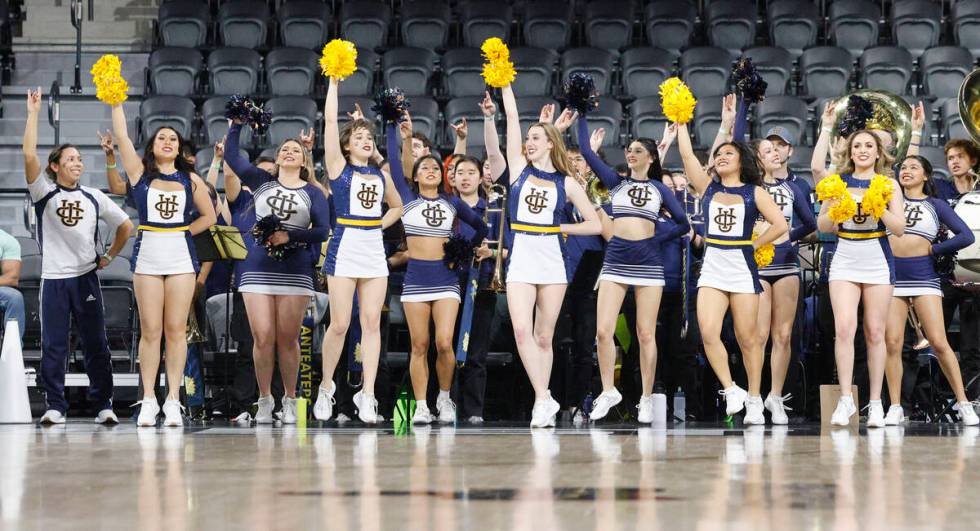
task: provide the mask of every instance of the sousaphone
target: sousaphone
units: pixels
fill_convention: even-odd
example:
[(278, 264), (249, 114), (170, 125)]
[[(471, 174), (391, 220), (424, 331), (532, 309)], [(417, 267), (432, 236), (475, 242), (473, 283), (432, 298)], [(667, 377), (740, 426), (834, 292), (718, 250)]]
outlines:
[[(902, 98), (886, 91), (862, 89), (850, 93), (834, 101), (832, 105), (834, 110), (835, 124), (839, 124), (844, 118), (850, 96), (858, 96), (871, 102), (874, 110), (873, 117), (866, 123), (866, 129), (892, 131), (896, 140), (895, 145), (895, 152), (896, 160), (902, 160), (907, 152), (911, 141), (912, 119), (912, 106)], [(831, 145), (835, 143), (839, 135), (838, 130), (835, 126), (832, 134)]]

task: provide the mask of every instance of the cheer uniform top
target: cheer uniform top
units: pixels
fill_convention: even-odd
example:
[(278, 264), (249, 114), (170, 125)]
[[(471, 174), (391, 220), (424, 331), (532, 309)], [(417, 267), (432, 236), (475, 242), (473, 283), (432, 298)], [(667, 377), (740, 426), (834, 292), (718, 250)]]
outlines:
[(656, 223), (662, 209), (666, 209), (677, 222), (665, 232), (657, 231), (653, 237), (641, 240), (630, 240), (614, 236), (608, 243), (599, 280), (639, 286), (665, 286), (663, 259), (660, 255), (660, 242), (673, 239), (687, 233), (690, 228), (685, 212), (670, 189), (661, 182), (620, 177), (616, 172), (599, 158), (591, 148), (586, 120), (581, 117), (578, 121), (578, 141), (582, 153), (592, 170), (609, 190), (613, 218), (635, 217)]
[(389, 276), (382, 232), (382, 203), (385, 191), (385, 178), (379, 168), (365, 166), (354, 166), (347, 162), (339, 177), (330, 181), (331, 194), (329, 200), (333, 214), (334, 230), (327, 248), (327, 253), (322, 270), (326, 275), (349, 278), (376, 278)]
[[(829, 281), (840, 280), (866, 284), (895, 284), (894, 259), (887, 236), (886, 228), (880, 219), (876, 221), (872, 216), (863, 212), (861, 201), (872, 180), (855, 179), (850, 173), (840, 176), (857, 204), (857, 210), (853, 217), (838, 225), (838, 242), (830, 266)], [(859, 192), (853, 192), (849, 190), (858, 188)]]
[(764, 188), (770, 195), (780, 210), (790, 229), (788, 241), (774, 245), (774, 255), (771, 263), (766, 267), (759, 269), (759, 275), (768, 282), (773, 283), (786, 276), (798, 276), (800, 272), (800, 266), (797, 241), (816, 230), (816, 222), (812, 209), (803, 192), (797, 184), (791, 182), (787, 179), (781, 179), (774, 183), (763, 183)]
[(275, 295), (294, 295), (313, 296), (315, 261), (311, 248), (316, 249), (328, 237), (330, 216), (328, 202), (321, 189), (310, 183), (294, 188), (288, 187), (279, 182), (276, 176), (254, 166), (241, 156), (238, 147), (241, 125), (233, 124), (227, 134), (226, 161), (248, 190), (243, 188), (236, 199), (236, 210), (241, 213), (238, 222), (242, 232), (249, 232), (258, 220), (274, 214), (280, 220), (289, 237), (289, 242), (300, 244), (281, 260), (270, 257), (265, 247), (251, 238), (247, 239), (248, 255), (238, 268), (237, 285), (239, 292)]
[[(139, 214), (139, 224), (133, 250), (132, 272), (139, 274), (166, 275), (196, 273), (200, 270), (189, 226), (197, 214), (193, 204), (193, 186), (190, 176), (180, 171), (168, 175), (144, 173), (136, 184), (128, 188), (127, 195)], [(153, 188), (150, 184), (157, 179), (182, 184), (182, 189), (170, 191)]]
[[(567, 200), (565, 189), (565, 175), (557, 172), (545, 172), (528, 164), (514, 183), (510, 185), (507, 213), (510, 229), (513, 233), (508, 259), (506, 281), (534, 284), (566, 284), (571, 280), (572, 272), (567, 261), (564, 242), (560, 229), (562, 210)], [(554, 186), (539, 184), (531, 181), (530, 176), (549, 182)]]
[[(698, 287), (709, 287), (732, 293), (760, 293), (762, 289), (759, 279), (752, 243), (753, 225), (759, 214), (754, 195), (757, 185), (745, 184), (735, 187), (727, 187), (713, 180), (705, 190), (702, 200), (706, 227), (705, 242), (706, 247), (699, 280)], [(716, 200), (714, 194), (723, 193), (740, 196), (743, 202), (728, 205)]]
[[(488, 230), (487, 226), (468, 205), (458, 197), (442, 194), (435, 198), (428, 198), (414, 192), (410, 189), (400, 164), (390, 164), (394, 184), (403, 202), (402, 224), (407, 237), (425, 237), (447, 239), (453, 236), (458, 218), (475, 231), (469, 239), (471, 247), (478, 247), (487, 236)], [(425, 302), (446, 299), (460, 300), (459, 276), (445, 264), (444, 260), (422, 260), (409, 257), (401, 298), (401, 302)], [(394, 124), (389, 124), (386, 131), (388, 152), (393, 161), (398, 159), (394, 155), (398, 153), (397, 133)]]
[(936, 241), (941, 226), (945, 225), (956, 235), (952, 238), (932, 245), (932, 254), (914, 257), (895, 257), (895, 272), (896, 278), (894, 296), (942, 295), (940, 276), (937, 272), (934, 263), (934, 257), (953, 253), (972, 244), (975, 239), (972, 231), (944, 200), (933, 197), (928, 197), (923, 199), (905, 199), (906, 228), (904, 237), (915, 236), (923, 238), (931, 243)]

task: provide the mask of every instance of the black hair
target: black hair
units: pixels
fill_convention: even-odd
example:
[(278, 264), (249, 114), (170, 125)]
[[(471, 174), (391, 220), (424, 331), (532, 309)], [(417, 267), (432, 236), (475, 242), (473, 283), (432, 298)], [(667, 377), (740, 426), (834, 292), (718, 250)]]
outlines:
[(936, 197), (938, 192), (933, 177), (934, 169), (930, 161), (920, 155), (907, 155), (903, 161), (903, 162), (909, 159), (914, 159), (918, 161), (922, 167), (925, 176), (925, 180), (923, 183), (923, 190), (926, 195), (930, 197)]
[(475, 165), (482, 178), (482, 174), (483, 166), (482, 162), (477, 158), (473, 156), (467, 155), (457, 155), (454, 168), (458, 168), (461, 163), (470, 163)]
[(739, 156), (740, 173), (739, 178), (741, 182), (746, 184), (761, 185), (764, 173), (762, 166), (753, 148), (744, 142), (725, 142), (719, 146), (712, 154), (712, 159), (716, 158), (721, 149), (726, 146), (731, 146), (738, 152)]
[(646, 137), (639, 137), (632, 140), (632, 142), (638, 142), (650, 153), (652, 160), (647, 172), (647, 177), (651, 180), (662, 181), (663, 177), (663, 170), (659, 155), (658, 143), (653, 139)]
[(158, 134), (165, 129), (173, 131), (178, 138), (177, 155), (174, 161), (175, 169), (189, 176), (195, 172), (195, 168), (184, 156), (187, 142), (177, 130), (172, 127), (166, 126), (161, 126), (154, 133), (147, 138), (144, 147), (143, 160), (144, 172), (148, 175), (160, 174), (153, 151), (153, 145)]
[(265, 155), (261, 155), (253, 161), (253, 165), (257, 165), (263, 163), (270, 163), (275, 164), (276, 160), (272, 157)]
[(415, 161), (412, 171), (412, 175), (410, 181), (410, 185), (413, 186), (416, 192), (420, 192), (420, 187), (416, 179), (421, 163), (427, 160), (431, 160), (436, 162), (439, 172), (440, 182), (443, 177), (443, 169), (442, 162), (439, 157), (431, 153), (421, 157)]
[(77, 146), (69, 143), (64, 143), (52, 150), (49, 154), (47, 164), (44, 170), (46, 175), (54, 182), (57, 178), (57, 173), (51, 167), (52, 164), (57, 164), (60, 166), (60, 161), (63, 154), (67, 149), (74, 149), (78, 150)]

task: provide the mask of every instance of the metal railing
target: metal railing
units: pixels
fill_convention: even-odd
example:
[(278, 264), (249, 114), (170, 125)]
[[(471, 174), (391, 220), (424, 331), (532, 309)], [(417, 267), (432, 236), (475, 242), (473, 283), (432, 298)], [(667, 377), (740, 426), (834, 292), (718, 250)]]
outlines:
[[(76, 29), (76, 58), (74, 68), (74, 82), (70, 89), (71, 94), (81, 94), (82, 90), (81, 77), (81, 61), (82, 39), (82, 28), (83, 24), (82, 17), (82, 4), (81, 0), (71, 0), (70, 9), (70, 18), (72, 26)], [(89, 0), (89, 16), (92, 17), (92, 1)]]

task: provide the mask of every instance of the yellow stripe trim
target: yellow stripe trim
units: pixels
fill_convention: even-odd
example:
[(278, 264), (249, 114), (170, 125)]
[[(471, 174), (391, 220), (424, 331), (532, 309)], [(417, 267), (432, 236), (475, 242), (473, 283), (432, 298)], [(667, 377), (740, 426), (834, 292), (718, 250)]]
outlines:
[(713, 244), (727, 246), (744, 246), (752, 244), (752, 240), (724, 240), (712, 238), (705, 238), (705, 242)]
[(169, 227), (165, 228), (161, 227), (156, 227), (144, 225), (139, 225), (136, 230), (155, 232), (183, 232), (189, 230), (189, 226), (173, 227)]
[(560, 226), (538, 226), (515, 223), (511, 225), (513, 230), (528, 232), (541, 233), (560, 233)]
[(380, 227), (382, 224), (381, 220), (359, 220), (347, 218), (337, 218), (337, 223), (343, 225), (365, 227)]
[(883, 237), (886, 235), (885, 231), (878, 231), (867, 233), (863, 233), (849, 232), (843, 231), (845, 232), (838, 232), (838, 236), (842, 238), (860, 240), (867, 239), (871, 239)]

